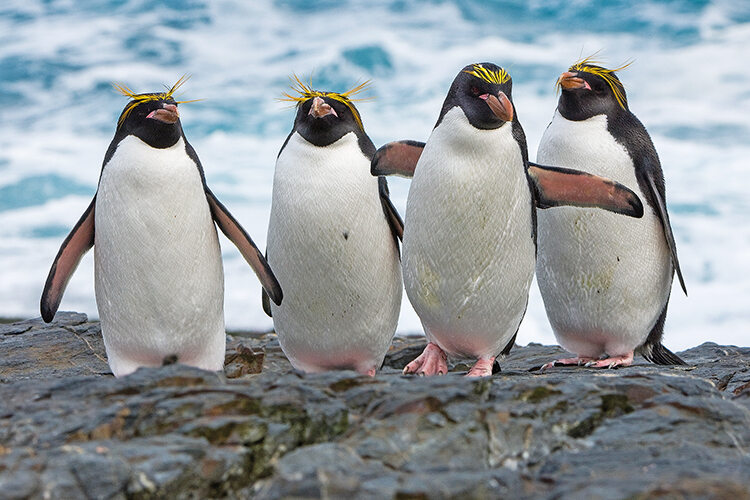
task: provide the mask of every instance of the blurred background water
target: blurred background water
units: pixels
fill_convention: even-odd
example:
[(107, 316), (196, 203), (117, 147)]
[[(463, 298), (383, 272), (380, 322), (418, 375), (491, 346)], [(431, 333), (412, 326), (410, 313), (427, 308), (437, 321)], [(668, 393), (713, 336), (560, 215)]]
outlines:
[[(0, 7), (0, 317), (35, 317), (45, 277), (60, 244), (94, 195), (104, 153), (126, 99), (112, 91), (111, 82), (122, 82), (137, 92), (158, 91), (185, 73), (193, 74), (179, 97), (204, 100), (180, 107), (184, 130), (203, 162), (209, 185), (264, 249), (275, 158), (292, 125), (294, 110), (276, 100), (288, 87), (290, 73), (311, 76), (317, 89), (342, 91), (365, 79), (372, 79), (375, 101), (359, 104), (366, 130), (377, 146), (395, 139), (427, 140), (450, 83), (459, 69), (470, 62), (491, 61), (506, 67), (514, 79), (513, 99), (528, 139), (531, 160), (556, 104), (554, 81), (577, 58), (599, 51), (599, 59), (613, 66), (634, 58), (634, 64), (620, 74), (629, 95), (630, 108), (649, 129), (661, 158), (667, 181), (668, 204), (690, 297), (674, 286), (666, 330), (666, 345), (679, 350), (707, 340), (747, 346), (750, 321), (750, 227), (748, 223), (750, 136), (750, 3), (745, 1), (593, 1), (365, 0), (149, 1), (5, 0)], [(226, 318), (228, 329), (269, 329), (273, 322), (261, 312), (259, 283), (234, 247), (222, 237), (226, 276)], [(61, 308), (97, 316), (93, 286), (93, 259), (90, 251), (70, 283)], [(528, 311), (518, 342), (554, 343), (538, 290), (534, 284)], [(420, 323), (405, 297), (399, 333), (421, 332)], [(409, 181), (391, 180), (393, 201), (403, 214)]]

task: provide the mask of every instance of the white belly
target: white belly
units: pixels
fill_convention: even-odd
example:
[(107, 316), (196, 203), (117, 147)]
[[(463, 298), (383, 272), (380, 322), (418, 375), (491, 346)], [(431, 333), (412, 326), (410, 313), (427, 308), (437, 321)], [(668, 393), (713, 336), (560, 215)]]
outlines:
[(556, 112), (541, 141), (537, 159), (541, 164), (575, 168), (616, 180), (636, 192), (644, 203), (644, 216), (638, 219), (590, 208), (561, 207), (538, 211), (538, 246), (537, 279), (551, 325), (559, 343), (575, 354), (596, 357), (602, 354), (617, 355), (625, 353), (642, 344), (657, 320), (669, 296), (673, 270), (661, 224), (638, 186), (633, 164), (624, 147), (616, 142), (606, 129), (606, 117), (602, 115), (580, 122), (567, 121)]
[(223, 365), (225, 346), (223, 310), (223, 271), (217, 235), (196, 165), (186, 155), (182, 138), (173, 148), (153, 149), (132, 135), (121, 141), (113, 157), (103, 170), (98, 190), (95, 211), (95, 287), (104, 340), (111, 368), (117, 377), (129, 373), (141, 366), (160, 365), (165, 357), (176, 355), (179, 362), (212, 370), (220, 370)]
[(268, 236), (268, 260), (284, 292), (282, 306), (272, 305), (274, 325), (284, 352), (296, 368), (308, 371), (318, 371), (333, 368), (352, 368), (363, 371), (379, 367), (395, 333), (402, 295), (402, 281), (398, 253), (381, 206), (376, 178), (369, 174), (369, 161), (362, 155), (353, 132), (327, 147), (315, 147), (295, 132), (277, 160), (274, 179), (273, 196)]
[(512, 136), (510, 124), (495, 130), (478, 130), (471, 126), (460, 108), (454, 108), (445, 115), (439, 127), (434, 130), (421, 156), (412, 181), (407, 202), (403, 254), (404, 281), (407, 294), (422, 322), (428, 338), (449, 353), (476, 357), (495, 356), (503, 349), (517, 330), (525, 311), (535, 261), (532, 228), (531, 198), (519, 146)]

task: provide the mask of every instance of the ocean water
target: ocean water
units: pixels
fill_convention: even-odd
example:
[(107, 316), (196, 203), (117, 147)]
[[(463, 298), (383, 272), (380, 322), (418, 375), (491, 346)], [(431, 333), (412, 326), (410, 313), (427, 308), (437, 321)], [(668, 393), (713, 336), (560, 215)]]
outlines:
[[(39, 298), (49, 268), (60, 244), (94, 195), (103, 156), (113, 134), (117, 117), (127, 100), (113, 91), (111, 82), (121, 82), (138, 92), (157, 91), (187, 73), (193, 77), (182, 89), (181, 99), (203, 99), (180, 107), (184, 130), (203, 162), (209, 185), (264, 249), (276, 155), (290, 129), (295, 111), (276, 99), (287, 89), (291, 73), (311, 77), (318, 88), (340, 92), (371, 78), (373, 101), (358, 105), (366, 130), (376, 145), (399, 139), (427, 140), (450, 82), (465, 63), (491, 61), (506, 67), (513, 77), (516, 109), (527, 135), (531, 160), (556, 104), (554, 81), (575, 59), (596, 52), (609, 66), (635, 60), (620, 76), (628, 91), (630, 108), (648, 128), (659, 152), (667, 182), (668, 203), (689, 298), (675, 285), (667, 319), (665, 344), (677, 350), (706, 341), (746, 345), (750, 339), (750, 198), (747, 194), (750, 183), (750, 3), (731, 1), (592, 1), (367, 0), (145, 1), (5, 0), (0, 7), (0, 316), (37, 317)], [(261, 312), (259, 283), (234, 247), (222, 237), (226, 276), (226, 317), (228, 329), (269, 329), (273, 323)], [(61, 309), (97, 315), (93, 286), (93, 257), (89, 252), (69, 284)], [(535, 283), (518, 342), (554, 342)], [(418, 319), (405, 298), (399, 333), (421, 332)], [(391, 180), (392, 197), (400, 212), (404, 212), (409, 180)]]

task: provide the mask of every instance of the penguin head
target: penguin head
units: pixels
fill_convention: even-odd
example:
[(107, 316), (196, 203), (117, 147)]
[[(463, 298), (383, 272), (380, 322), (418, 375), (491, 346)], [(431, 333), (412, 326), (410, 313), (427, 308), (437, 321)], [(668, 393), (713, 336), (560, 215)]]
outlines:
[(611, 116), (623, 111), (628, 111), (627, 96), (623, 85), (615, 73), (627, 67), (630, 63), (615, 69), (608, 69), (592, 61), (591, 56), (573, 65), (558, 78), (557, 84), (562, 90), (558, 105), (558, 110), (565, 119), (578, 121), (602, 114)]
[(317, 146), (325, 147), (337, 141), (345, 135), (351, 132), (360, 137), (365, 135), (360, 115), (354, 104), (355, 101), (360, 101), (366, 99), (351, 99), (355, 95), (368, 88), (369, 82), (365, 82), (344, 93), (326, 92), (313, 90), (311, 85), (306, 85), (295, 75), (292, 89), (300, 95), (291, 95), (286, 92), (281, 100), (297, 102), (297, 113), (295, 119), (294, 128), (305, 140)]
[(514, 107), (512, 101), (512, 81), (510, 76), (503, 68), (491, 63), (481, 63), (465, 66), (454, 80), (444, 103), (438, 124), (446, 112), (453, 107), (460, 106), (472, 126), (479, 129), (496, 129), (502, 126), (507, 122), (513, 122), (515, 118)]
[(165, 92), (159, 93), (134, 94), (129, 88), (118, 85), (114, 85), (122, 94), (131, 98), (120, 115), (116, 135), (123, 136), (134, 135), (152, 147), (161, 149), (173, 146), (179, 140), (183, 133), (179, 117), (178, 104), (193, 101), (176, 101), (173, 97), (174, 92), (188, 79), (183, 76), (179, 81)]

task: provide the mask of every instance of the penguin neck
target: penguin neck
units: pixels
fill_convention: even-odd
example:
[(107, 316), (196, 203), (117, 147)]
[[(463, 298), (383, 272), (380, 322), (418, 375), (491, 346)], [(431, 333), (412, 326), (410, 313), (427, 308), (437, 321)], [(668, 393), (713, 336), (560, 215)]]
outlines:
[(495, 128), (479, 128), (473, 125), (462, 108), (457, 105), (448, 110), (442, 115), (439, 123), (433, 130), (433, 134), (437, 133), (442, 136), (444, 131), (449, 131), (442, 140), (450, 142), (455, 147), (459, 149), (468, 147), (471, 148), (477, 146), (473, 143), (478, 141), (483, 143), (488, 140), (494, 135), (512, 133), (512, 123), (505, 123), (503, 126)]
[(355, 136), (360, 149), (368, 159), (372, 159), (376, 150), (375, 146), (366, 134), (360, 128), (338, 127), (333, 127), (326, 130), (314, 129), (305, 123), (297, 125), (292, 131), (282, 147), (282, 151), (287, 145), (290, 138), (296, 133), (303, 139), (314, 146), (321, 147), (329, 147), (337, 143), (341, 143), (344, 138), (351, 135)]
[(130, 133), (135, 136), (153, 148), (158, 149), (165, 149), (174, 146), (183, 136), (183, 132), (179, 121), (173, 124), (163, 123), (156, 120), (151, 120), (147, 119), (145, 123)]
[(613, 105), (610, 102), (603, 99), (597, 99), (577, 91), (563, 91), (559, 100), (557, 109), (561, 116), (570, 121), (579, 121), (586, 120), (595, 116), (604, 115), (610, 121), (616, 118), (620, 113), (627, 112), (617, 105)]

